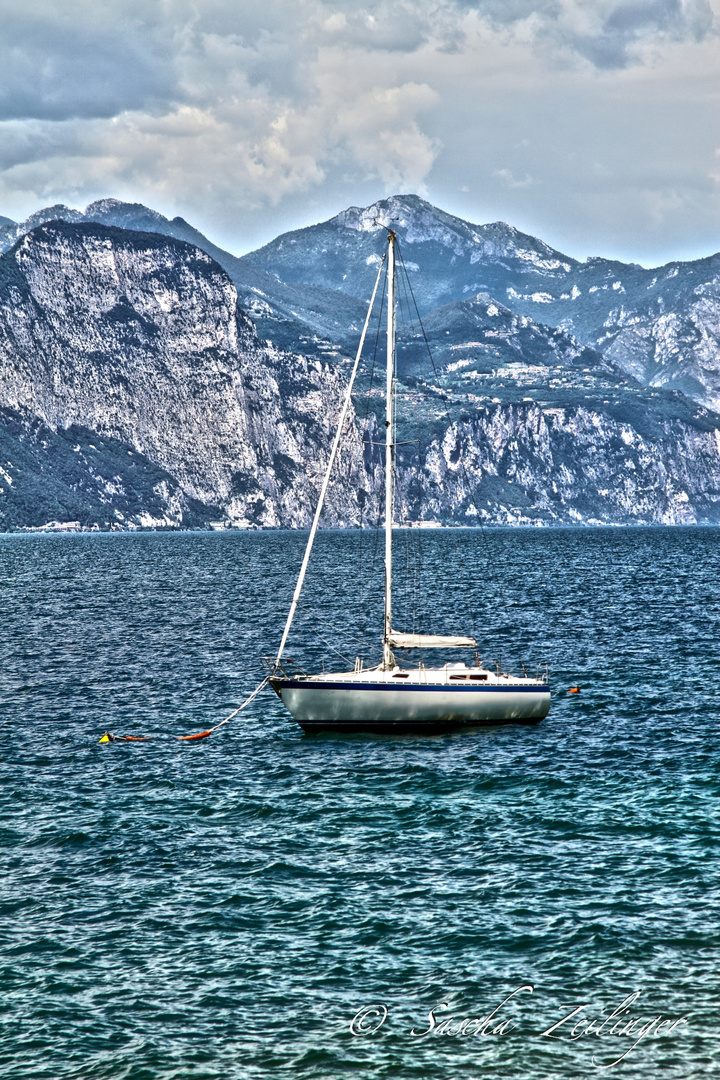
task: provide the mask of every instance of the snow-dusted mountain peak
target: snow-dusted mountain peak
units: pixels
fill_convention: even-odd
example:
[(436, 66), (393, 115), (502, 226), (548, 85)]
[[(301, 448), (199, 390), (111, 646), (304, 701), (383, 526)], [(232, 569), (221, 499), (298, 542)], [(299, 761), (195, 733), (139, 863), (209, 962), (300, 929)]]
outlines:
[(119, 227), (138, 228), (138, 221), (142, 221), (148, 231), (165, 231), (162, 227), (169, 220), (161, 214), (139, 203), (129, 203), (113, 198), (105, 198), (88, 204), (82, 215), (83, 220), (110, 224)]
[(418, 196), (410, 194), (392, 196), (376, 202), (365, 208), (350, 207), (326, 224), (336, 224), (340, 227), (365, 232), (376, 232), (379, 227), (391, 228), (402, 234), (406, 243), (419, 243), (434, 241), (446, 247), (456, 248), (467, 232), (467, 223), (433, 206)]
[(415, 214), (433, 210), (432, 206), (416, 195), (395, 195), (377, 201), (365, 208), (354, 206), (348, 208), (331, 219), (327, 224), (336, 224), (340, 227), (352, 229), (363, 232), (375, 231), (380, 225), (392, 229), (398, 225), (406, 226), (408, 219)]

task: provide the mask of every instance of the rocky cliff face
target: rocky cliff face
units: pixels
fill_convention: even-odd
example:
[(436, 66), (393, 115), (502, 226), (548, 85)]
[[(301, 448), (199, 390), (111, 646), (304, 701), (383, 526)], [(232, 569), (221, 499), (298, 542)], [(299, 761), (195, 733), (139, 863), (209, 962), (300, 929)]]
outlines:
[(187, 242), (208, 254), (225, 270), (236, 287), (241, 307), (251, 316), (262, 337), (270, 339), (281, 348), (319, 357), (333, 353), (331, 343), (342, 342), (352, 348), (366, 312), (366, 305), (346, 293), (305, 283), (300, 288), (282, 281), (273, 273), (268, 273), (218, 247), (181, 217), (170, 219), (140, 204), (122, 202), (116, 199), (102, 199), (90, 204), (82, 211), (59, 204), (39, 210), (23, 222), (0, 221), (0, 252), (8, 251), (20, 237), (47, 222), (61, 220), (70, 223), (97, 223), (128, 230), (157, 233)]
[(74, 529), (201, 527), (222, 514), (220, 508), (213, 508), (189, 497), (175, 478), (125, 443), (74, 424), (66, 428), (53, 428), (25, 412), (0, 408), (0, 529), (56, 527)]
[(495, 405), (481, 414), (454, 421), (431, 443), (418, 468), (408, 461), (401, 478), (401, 513), (413, 521), (422, 506), (426, 516), (472, 525), (476, 520), (505, 524), (638, 524), (685, 524), (720, 521), (720, 433), (716, 427), (699, 425), (695, 417), (686, 422), (672, 421), (655, 412), (632, 421), (613, 417), (591, 406), (548, 408), (529, 403), (521, 405)]
[[(0, 404), (31, 424), (37, 420), (51, 431), (64, 431), (75, 425), (126, 445), (169, 476), (186, 499), (241, 524), (301, 526), (308, 523), (343, 393), (343, 378), (327, 365), (259, 343), (252, 323), (238, 310), (236, 290), (221, 268), (197, 248), (163, 237), (91, 225), (56, 222), (41, 226), (22, 237), (0, 261)], [(329, 520), (357, 521), (365, 481), (362, 439), (353, 425), (340, 469), (346, 480), (330, 493)], [(13, 461), (3, 466), (12, 480)], [(158, 512), (138, 507), (137, 514)]]
[[(505, 225), (469, 226), (411, 196), (348, 212), (329, 223), (282, 238), (245, 261), (220, 252), (240, 287), (242, 312), (235, 283), (208, 253), (167, 233), (200, 236), (186, 223), (108, 199), (73, 215), (132, 225), (132, 230), (78, 220), (1, 226), (8, 248), (0, 265), (0, 529), (57, 520), (109, 527), (196, 525), (221, 520), (245, 526), (309, 525), (342, 397), (352, 327), (358, 328), (383, 239), (370, 226), (377, 213), (395, 217), (409, 280), (421, 306), (434, 360), (419, 360), (408, 342), (399, 346), (398, 521), (549, 523), (720, 521), (720, 417), (705, 406), (717, 366), (714, 258), (648, 279), (649, 271), (594, 259), (582, 265)], [(325, 525), (375, 524), (380, 518), (383, 472), (377, 425), (383, 426), (381, 380), (365, 370), (325, 516)], [(255, 323), (277, 343), (258, 340)]]

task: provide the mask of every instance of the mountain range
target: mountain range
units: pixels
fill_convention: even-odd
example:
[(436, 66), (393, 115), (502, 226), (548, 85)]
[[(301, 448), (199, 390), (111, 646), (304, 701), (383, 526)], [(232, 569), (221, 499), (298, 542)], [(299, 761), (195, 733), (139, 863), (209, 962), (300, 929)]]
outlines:
[[(581, 263), (504, 223), (473, 226), (409, 194), (346, 210), (327, 222), (283, 235), (242, 259), (220, 249), (181, 218), (168, 219), (142, 205), (102, 199), (81, 211), (54, 205), (19, 223), (0, 221), (0, 528), (40, 527), (53, 520), (100, 528), (196, 526), (212, 521), (247, 526), (307, 525), (344, 384), (384, 244), (384, 226), (396, 230), (410, 311), (418, 316), (398, 347), (398, 399), (421, 432), (423, 449), (408, 439), (398, 453), (399, 518), (472, 524), (477, 516), (498, 523), (687, 522), (720, 520), (720, 263), (720, 255), (652, 270), (593, 257)], [(368, 525), (378, 517), (382, 467), (376, 445), (382, 406), (377, 384), (367, 371), (361, 376), (344, 464), (332, 488), (325, 524)]]

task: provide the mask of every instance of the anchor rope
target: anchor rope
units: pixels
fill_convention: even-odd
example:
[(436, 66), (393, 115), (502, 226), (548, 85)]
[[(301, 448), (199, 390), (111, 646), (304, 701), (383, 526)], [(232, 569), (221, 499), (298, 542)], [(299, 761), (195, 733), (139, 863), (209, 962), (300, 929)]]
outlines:
[[(207, 737), (234, 718), (250, 704), (267, 685), (270, 677), (266, 676), (241, 704), (222, 720), (212, 727), (197, 734), (168, 737), (183, 741), (195, 740)], [(109, 732), (105, 732), (98, 742), (105, 743), (120, 741), (148, 741), (158, 736), (119, 736)]]
[(266, 686), (269, 681), (269, 676), (266, 676), (251, 693), (240, 706), (239, 706), (226, 717), (216, 725), (209, 729), (210, 734), (217, 730), (236, 716), (250, 704)]

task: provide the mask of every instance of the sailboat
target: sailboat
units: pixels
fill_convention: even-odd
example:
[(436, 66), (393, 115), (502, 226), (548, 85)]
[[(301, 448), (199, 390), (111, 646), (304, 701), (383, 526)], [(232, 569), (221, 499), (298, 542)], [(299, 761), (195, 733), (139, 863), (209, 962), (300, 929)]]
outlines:
[[(394, 391), (396, 339), (395, 322), (396, 233), (388, 228), (388, 242), (373, 291), (293, 597), (269, 683), (305, 733), (332, 732), (394, 734), (436, 734), (463, 727), (538, 722), (548, 714), (551, 698), (547, 671), (534, 677), (519, 677), (480, 666), (475, 637), (406, 633), (393, 629), (392, 584), (395, 432)], [(381, 663), (367, 669), (358, 657), (353, 671), (313, 674), (290, 674), (283, 668), (283, 656), (299, 601), (351, 398), (352, 390), (386, 259), (388, 299), (385, 446), (385, 511), (384, 610)], [(459, 662), (434, 667), (419, 663), (414, 667), (400, 666), (393, 650), (475, 649), (475, 666)]]

